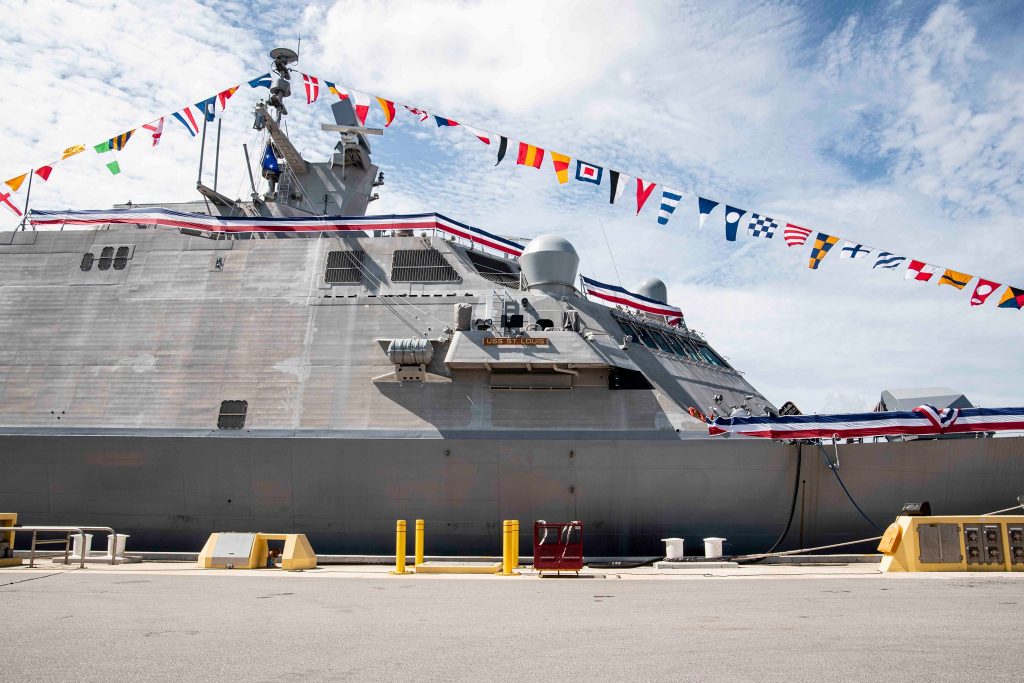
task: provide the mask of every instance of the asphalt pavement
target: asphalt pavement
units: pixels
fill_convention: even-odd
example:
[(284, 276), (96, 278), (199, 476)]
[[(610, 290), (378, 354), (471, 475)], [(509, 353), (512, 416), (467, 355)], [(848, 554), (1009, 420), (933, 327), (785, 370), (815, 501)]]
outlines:
[(1024, 676), (1024, 651), (1019, 634), (1024, 618), (1024, 575), (973, 574), (881, 576), (869, 568), (745, 568), (739, 572), (664, 575), (650, 570), (610, 573), (596, 571), (588, 578), (387, 576), (382, 569), (326, 569), (302, 573), (198, 571), (187, 565), (145, 569), (126, 566), (106, 570), (0, 569), (0, 680), (380, 680), (500, 680), (504, 681), (627, 680), (959, 680), (1020, 681)]

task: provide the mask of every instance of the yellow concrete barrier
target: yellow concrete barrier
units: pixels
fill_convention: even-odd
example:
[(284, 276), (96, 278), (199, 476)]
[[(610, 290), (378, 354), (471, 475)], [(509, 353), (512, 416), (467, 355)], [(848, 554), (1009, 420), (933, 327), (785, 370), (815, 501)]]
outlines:
[(1024, 515), (1004, 515), (1000, 516), (900, 516), (885, 532), (877, 549), (884, 554), (880, 567), (883, 572), (988, 571), (1024, 571)]
[[(317, 568), (317, 557), (304, 534), (282, 534), (258, 532), (254, 533), (212, 533), (199, 555), (198, 566), (207, 569), (218, 568), (255, 569), (276, 567), (276, 563), (268, 563), (270, 552), (268, 541), (284, 541), (284, 546), (281, 556), (281, 569), (293, 571)], [(217, 548), (222, 539), (226, 542), (224, 546)], [(224, 550), (229, 544), (230, 552)]]
[(20, 566), (22, 562), (20, 559), (13, 557), (14, 541), (15, 535), (13, 531), (2, 531), (2, 529), (16, 526), (18, 517), (17, 513), (0, 513), (0, 548), (3, 548), (5, 543), (6, 550), (10, 552), (11, 557), (3, 557), (4, 553), (0, 552), (0, 567)]

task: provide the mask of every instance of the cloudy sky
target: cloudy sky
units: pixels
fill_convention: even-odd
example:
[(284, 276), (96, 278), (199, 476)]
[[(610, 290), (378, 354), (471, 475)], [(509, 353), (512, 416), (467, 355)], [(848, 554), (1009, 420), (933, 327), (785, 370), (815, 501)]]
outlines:
[[(1024, 405), (1024, 314), (994, 306), (970, 307), (971, 284), (964, 291), (904, 280), (902, 272), (872, 270), (873, 259), (840, 260), (837, 246), (816, 272), (806, 268), (808, 249), (746, 236), (725, 242), (721, 206), (698, 232), (697, 195), (960, 271), (1024, 287), (1024, 117), (1024, 18), (1019, 1), (830, 3), (770, 2), (434, 2), (100, 1), (3, 0), (5, 87), (0, 92), (5, 178), (53, 161), (69, 144), (93, 144), (242, 82), (224, 114), (218, 190), (232, 196), (248, 196), (241, 144), (255, 142), (250, 109), (261, 94), (243, 82), (266, 71), (270, 47), (302, 45), (299, 70), (684, 191), (684, 200), (666, 228), (656, 225), (658, 189), (639, 217), (628, 197), (610, 207), (606, 187), (556, 183), (549, 161), (539, 170), (494, 163), (494, 151), (463, 130), (423, 126), (405, 111), (373, 148), (387, 179), (373, 213), (436, 211), (496, 233), (526, 238), (553, 231), (568, 237), (581, 253), (583, 273), (628, 287), (651, 275), (667, 281), (671, 302), (774, 403), (793, 399), (805, 412), (870, 409), (883, 388), (949, 385), (982, 405)], [(103, 165), (115, 156), (85, 152), (57, 166), (49, 181), (32, 187), (35, 208), (104, 208), (120, 202), (194, 199), (199, 144), (172, 123), (155, 151), (141, 134), (117, 157), (123, 172), (114, 178)], [(316, 129), (330, 117), (326, 99), (308, 107), (298, 95), (291, 99), (289, 129), (308, 159), (326, 159), (333, 137)]]

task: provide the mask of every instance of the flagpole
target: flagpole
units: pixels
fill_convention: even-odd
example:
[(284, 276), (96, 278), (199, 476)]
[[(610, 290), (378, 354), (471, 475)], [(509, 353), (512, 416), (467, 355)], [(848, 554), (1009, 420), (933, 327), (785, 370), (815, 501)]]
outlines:
[(251, 166), (247, 144), (243, 143), (243, 146), (248, 174), (252, 191), (252, 199), (254, 203), (257, 201), (258, 197)]
[(202, 185), (202, 175), (204, 159), (206, 130), (208, 121), (207, 116), (207, 111), (204, 106), (203, 115), (203, 126), (201, 142), (201, 150), (199, 162), (199, 170), (198, 174), (197, 185)]
[(213, 189), (216, 191), (217, 187), (219, 167), (219, 155), (221, 136), (221, 132), (222, 118), (218, 118), (218, 126), (216, 142), (215, 157), (215, 165)]
[(28, 184), (21, 225), (20, 227), (21, 231), (25, 231), (25, 224), (27, 217), (32, 185), (32, 176), (34, 175), (35, 169), (31, 169), (29, 173)]

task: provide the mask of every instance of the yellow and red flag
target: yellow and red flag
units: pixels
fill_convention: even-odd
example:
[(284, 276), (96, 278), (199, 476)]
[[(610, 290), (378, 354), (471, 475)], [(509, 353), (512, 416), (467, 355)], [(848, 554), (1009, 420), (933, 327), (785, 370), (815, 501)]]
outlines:
[(239, 86), (234, 86), (218, 93), (217, 97), (222, 111), (225, 109), (227, 101), (238, 89)]
[(554, 168), (559, 184), (565, 184), (568, 180), (568, 171), (570, 160), (569, 156), (551, 151), (551, 157)]
[(382, 98), (378, 97), (376, 99), (380, 105), (385, 117), (385, 127), (389, 127), (395, 118), (395, 103)]
[(541, 167), (544, 156), (544, 149), (529, 144), (524, 142), (520, 142), (517, 160), (517, 165), (531, 166), (537, 169)]

